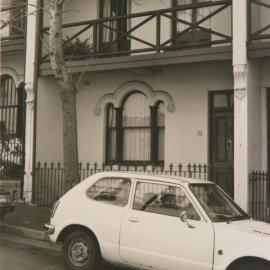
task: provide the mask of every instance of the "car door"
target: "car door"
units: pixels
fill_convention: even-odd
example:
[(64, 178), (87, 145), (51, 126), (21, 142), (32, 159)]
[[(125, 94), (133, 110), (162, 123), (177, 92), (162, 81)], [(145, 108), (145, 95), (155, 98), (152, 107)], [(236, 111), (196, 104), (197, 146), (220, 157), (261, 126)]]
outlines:
[(103, 256), (107, 259), (111, 259), (115, 260), (115, 258), (119, 257), (119, 243), (120, 229), (122, 218), (124, 213), (127, 209), (129, 198), (130, 191), (132, 183), (131, 179), (122, 177), (104, 177), (96, 181), (92, 186), (88, 188), (87, 193), (87, 197), (92, 200), (89, 200), (90, 205), (88, 213), (85, 218), (90, 220), (92, 225), (93, 223), (96, 229), (99, 233), (99, 236), (102, 240), (102, 248)]
[[(212, 224), (204, 219), (198, 212), (189, 196), (183, 187), (160, 182), (149, 182), (137, 179), (135, 188), (133, 200), (130, 210), (125, 213), (122, 221), (120, 237), (120, 258), (127, 263), (159, 270), (208, 270), (212, 269), (214, 242), (214, 233)], [(184, 209), (189, 217), (188, 223), (181, 221), (179, 216)]]

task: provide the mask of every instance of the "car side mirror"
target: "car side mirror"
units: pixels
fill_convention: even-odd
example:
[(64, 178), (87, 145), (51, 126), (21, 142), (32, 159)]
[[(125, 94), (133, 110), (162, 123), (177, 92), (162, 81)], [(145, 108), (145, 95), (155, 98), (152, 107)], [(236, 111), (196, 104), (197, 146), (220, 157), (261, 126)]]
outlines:
[(179, 216), (181, 221), (186, 223), (188, 227), (188, 228), (192, 228), (192, 229), (196, 227), (192, 224), (190, 222), (188, 218), (187, 213), (184, 209), (180, 214), (180, 216)]
[(180, 217), (181, 221), (186, 222), (187, 222), (188, 218), (187, 213), (185, 210), (180, 213)]

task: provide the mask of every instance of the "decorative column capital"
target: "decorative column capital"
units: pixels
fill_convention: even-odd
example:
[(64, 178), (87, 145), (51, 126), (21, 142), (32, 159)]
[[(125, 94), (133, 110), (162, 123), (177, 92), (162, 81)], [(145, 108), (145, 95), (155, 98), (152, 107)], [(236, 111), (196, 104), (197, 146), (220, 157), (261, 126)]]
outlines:
[(239, 65), (235, 65), (233, 66), (234, 80), (234, 92), (236, 97), (241, 100), (242, 99), (247, 96), (247, 89), (246, 91), (247, 85), (247, 66), (246, 64), (243, 64)]

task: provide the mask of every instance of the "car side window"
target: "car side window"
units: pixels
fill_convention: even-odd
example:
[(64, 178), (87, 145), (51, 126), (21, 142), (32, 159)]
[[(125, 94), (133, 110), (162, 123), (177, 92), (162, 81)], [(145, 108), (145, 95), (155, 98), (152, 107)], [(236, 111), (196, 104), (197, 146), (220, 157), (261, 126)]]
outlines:
[(179, 187), (163, 184), (150, 183), (142, 182), (138, 182), (136, 186), (135, 194), (133, 204), (133, 209), (136, 210), (177, 217), (179, 217), (181, 212), (186, 211), (188, 218), (192, 220), (200, 220), (200, 217), (192, 204), (185, 194), (183, 190)]
[(120, 206), (124, 206), (127, 205), (131, 186), (131, 180), (127, 178), (104, 178), (99, 180), (94, 184), (87, 190), (87, 196), (92, 199), (98, 201), (100, 201)]

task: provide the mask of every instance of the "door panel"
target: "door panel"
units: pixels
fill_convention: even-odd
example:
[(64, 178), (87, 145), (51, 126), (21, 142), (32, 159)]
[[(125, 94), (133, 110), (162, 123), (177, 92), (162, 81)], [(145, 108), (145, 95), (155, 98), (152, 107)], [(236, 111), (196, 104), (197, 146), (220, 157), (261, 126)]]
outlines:
[(209, 148), (210, 156), (209, 164), (210, 180), (215, 182), (223, 188), (229, 195), (233, 196), (234, 190), (233, 172), (234, 150), (234, 123), (233, 100), (233, 91), (221, 91), (210, 93), (209, 113), (210, 125), (209, 124), (210, 132)]
[[(214, 234), (212, 225), (197, 217), (195, 212), (187, 210), (194, 219), (189, 221), (193, 228), (189, 228), (187, 223), (183, 222), (175, 215), (176, 205), (174, 200), (171, 186), (168, 187), (169, 192), (158, 187), (151, 188), (151, 184), (147, 184), (147, 189), (143, 197), (148, 197), (148, 201), (152, 205), (148, 210), (142, 205), (141, 210), (130, 210), (125, 213), (121, 227), (120, 246), (120, 255), (122, 260), (130, 264), (161, 270), (184, 270), (188, 269), (193, 270), (212, 270)], [(133, 208), (138, 209), (139, 200), (136, 198), (137, 188), (136, 189), (135, 198)], [(190, 205), (190, 201), (185, 200), (185, 205), (194, 210)], [(155, 207), (157, 201), (160, 208)], [(142, 194), (142, 189), (138, 191)], [(153, 194), (152, 198), (149, 194)], [(179, 208), (179, 216), (181, 212)]]

